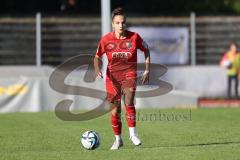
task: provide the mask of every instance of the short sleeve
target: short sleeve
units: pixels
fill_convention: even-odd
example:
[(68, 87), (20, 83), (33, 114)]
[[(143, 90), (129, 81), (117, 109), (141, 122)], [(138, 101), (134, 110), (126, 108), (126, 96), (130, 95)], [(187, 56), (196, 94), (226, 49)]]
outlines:
[(137, 48), (144, 52), (144, 53), (148, 50), (148, 46), (146, 42), (143, 40), (139, 34), (137, 34), (137, 41), (136, 39)]
[(96, 54), (98, 57), (102, 57), (103, 53), (104, 55), (104, 50), (102, 42), (102, 41), (101, 39), (98, 45), (98, 47), (96, 53)]

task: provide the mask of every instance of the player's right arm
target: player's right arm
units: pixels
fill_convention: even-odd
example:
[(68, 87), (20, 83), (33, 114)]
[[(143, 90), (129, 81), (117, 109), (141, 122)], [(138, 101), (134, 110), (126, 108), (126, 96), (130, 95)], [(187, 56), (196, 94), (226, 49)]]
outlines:
[(100, 67), (101, 61), (100, 57), (96, 54), (94, 58), (94, 64), (95, 74), (95, 78), (98, 79), (103, 78), (102, 73)]
[(102, 73), (100, 67), (102, 60), (101, 62), (101, 58), (104, 53), (104, 52), (101, 41), (100, 41), (98, 46), (96, 54), (94, 58), (94, 64), (95, 74), (95, 78), (98, 79), (103, 78)]

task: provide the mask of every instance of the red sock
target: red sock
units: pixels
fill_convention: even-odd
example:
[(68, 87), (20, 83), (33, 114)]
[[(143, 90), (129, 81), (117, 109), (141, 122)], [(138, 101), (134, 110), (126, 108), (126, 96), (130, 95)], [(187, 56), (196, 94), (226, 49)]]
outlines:
[(112, 115), (111, 119), (112, 121), (112, 128), (115, 136), (116, 135), (120, 135), (121, 133), (122, 125), (120, 115)]
[(136, 113), (135, 106), (133, 105), (129, 106), (131, 105), (127, 106), (126, 107), (126, 118), (128, 123), (128, 127), (135, 127), (136, 125)]

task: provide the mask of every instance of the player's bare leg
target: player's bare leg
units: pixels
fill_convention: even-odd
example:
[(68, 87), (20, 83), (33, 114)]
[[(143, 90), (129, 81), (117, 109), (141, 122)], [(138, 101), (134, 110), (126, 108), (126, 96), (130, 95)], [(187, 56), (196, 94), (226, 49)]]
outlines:
[(124, 101), (126, 109), (126, 117), (128, 124), (129, 129), (130, 139), (133, 143), (133, 144), (137, 146), (141, 144), (141, 142), (137, 135), (136, 130), (136, 112), (134, 104), (135, 90), (135, 88), (126, 88), (123, 90), (124, 94)]
[(113, 104), (113, 108), (111, 112), (112, 128), (114, 132), (115, 138), (115, 140), (111, 148), (109, 149), (113, 150), (116, 150), (123, 146), (123, 144), (121, 136), (121, 130), (122, 126), (121, 119), (121, 102), (116, 102)]

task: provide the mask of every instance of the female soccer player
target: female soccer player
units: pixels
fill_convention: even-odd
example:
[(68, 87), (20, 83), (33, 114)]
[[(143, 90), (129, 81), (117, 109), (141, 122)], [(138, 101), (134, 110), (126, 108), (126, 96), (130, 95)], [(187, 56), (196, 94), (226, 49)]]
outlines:
[(126, 111), (126, 117), (129, 129), (130, 136), (130, 140), (137, 146), (141, 144), (141, 142), (136, 133), (136, 122), (135, 117), (136, 113), (134, 103), (134, 99), (136, 87), (137, 75), (137, 48), (144, 52), (146, 61), (145, 70), (141, 78), (142, 83), (146, 83), (149, 79), (150, 65), (150, 57), (149, 50), (147, 44), (143, 40), (137, 33), (126, 30), (126, 18), (123, 12), (123, 8), (116, 8), (112, 14), (112, 25), (113, 31), (107, 34), (100, 40), (97, 51), (95, 56), (94, 61), (95, 74), (96, 78), (103, 78), (102, 73), (100, 69), (100, 63), (102, 55), (105, 53), (108, 59), (108, 63), (106, 75), (106, 80), (107, 100), (114, 106), (112, 109), (111, 116), (112, 128), (115, 136), (115, 140), (110, 150), (115, 150), (120, 148), (123, 144), (121, 137), (121, 130), (122, 126), (121, 121), (121, 98), (123, 94)]

